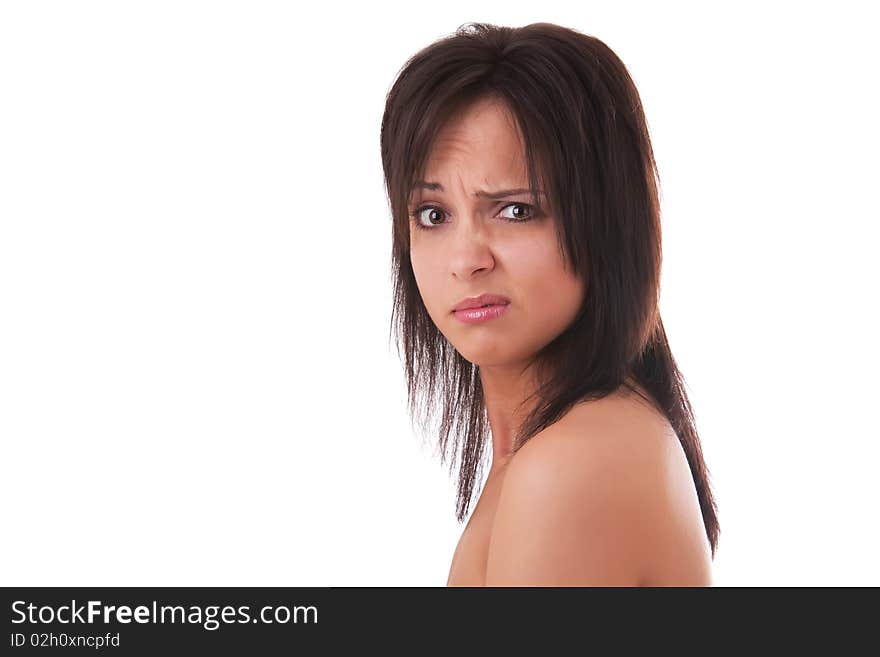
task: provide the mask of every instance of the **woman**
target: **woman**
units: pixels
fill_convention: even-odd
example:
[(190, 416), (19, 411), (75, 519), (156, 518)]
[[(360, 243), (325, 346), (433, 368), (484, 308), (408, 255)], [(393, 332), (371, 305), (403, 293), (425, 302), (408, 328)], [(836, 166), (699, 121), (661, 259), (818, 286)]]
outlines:
[(453, 556), (447, 585), (632, 586), (708, 586), (719, 533), (717, 511), (684, 383), (671, 354), (658, 310), (661, 257), (660, 217), (656, 166), (639, 95), (621, 60), (599, 40), (553, 24), (541, 23), (515, 28), (473, 23), (416, 53), (403, 67), (388, 95), (381, 128), (381, 154), (393, 220), (394, 309), (391, 318), (405, 356), (410, 412), (427, 422), (440, 406), (439, 444), (443, 461), (459, 462), (457, 520), (464, 521), (481, 472), (484, 447), (491, 433), (492, 460), (485, 483)]

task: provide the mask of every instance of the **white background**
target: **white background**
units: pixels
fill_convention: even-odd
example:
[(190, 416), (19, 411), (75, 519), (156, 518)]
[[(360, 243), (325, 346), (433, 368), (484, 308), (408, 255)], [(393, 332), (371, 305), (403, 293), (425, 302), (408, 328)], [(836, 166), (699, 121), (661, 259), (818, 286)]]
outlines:
[(401, 360), (390, 342), (390, 224), (379, 155), (379, 125), (387, 92), (398, 70), (413, 52), (471, 20), (516, 26), (544, 20), (599, 37), (623, 59), (641, 92), (662, 180), (664, 257), (662, 313), (676, 359), (686, 376), (717, 498), (722, 534), (714, 570), (717, 585), (880, 585), (876, 424), (878, 156), (877, 45), (864, 4), (763, 3), (727, 5), (612, 2), (322, 4), (305, 12), (294, 2), (5, 2), (0, 7), (0, 585), (444, 585), (461, 526), (454, 521), (454, 481), (408, 422)]

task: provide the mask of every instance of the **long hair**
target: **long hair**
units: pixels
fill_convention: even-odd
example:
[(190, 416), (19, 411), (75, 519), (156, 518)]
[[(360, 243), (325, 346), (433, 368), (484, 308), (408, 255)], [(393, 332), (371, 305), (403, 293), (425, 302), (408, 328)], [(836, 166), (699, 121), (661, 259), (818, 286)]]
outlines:
[(460, 523), (466, 516), (481, 472), (488, 425), (478, 366), (462, 357), (431, 320), (418, 290), (410, 259), (408, 205), (414, 183), (421, 178), (435, 138), (448, 120), (472, 102), (489, 97), (501, 100), (516, 119), (525, 153), (532, 200), (543, 190), (557, 222), (557, 238), (564, 261), (587, 284), (584, 302), (574, 322), (535, 357), (547, 375), (533, 396), (538, 400), (514, 436), (514, 452), (580, 401), (600, 399), (624, 386), (638, 393), (627, 381), (635, 380), (654, 398), (649, 400), (669, 421), (684, 449), (699, 499), (704, 525), (714, 558), (719, 532), (716, 506), (684, 380), (671, 353), (659, 311), (661, 261), (660, 180), (639, 94), (624, 64), (602, 40), (543, 21), (517, 28), (472, 22), (417, 52), (404, 64), (387, 95), (381, 127), (381, 156), (392, 217), (392, 273), (394, 290), (391, 327), (404, 354), (410, 417), (426, 424), (440, 407), (439, 445), (442, 461), (459, 468), (456, 517)]

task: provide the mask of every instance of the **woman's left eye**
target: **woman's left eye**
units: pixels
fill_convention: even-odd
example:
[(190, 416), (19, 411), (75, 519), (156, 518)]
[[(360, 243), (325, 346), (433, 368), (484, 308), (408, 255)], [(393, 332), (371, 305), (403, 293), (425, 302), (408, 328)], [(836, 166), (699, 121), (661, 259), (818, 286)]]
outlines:
[(533, 207), (524, 203), (512, 203), (502, 208), (502, 212), (511, 208), (525, 209), (527, 211), (524, 217), (522, 211), (518, 213), (514, 212), (514, 216), (508, 219), (512, 221), (533, 219), (532, 215)]

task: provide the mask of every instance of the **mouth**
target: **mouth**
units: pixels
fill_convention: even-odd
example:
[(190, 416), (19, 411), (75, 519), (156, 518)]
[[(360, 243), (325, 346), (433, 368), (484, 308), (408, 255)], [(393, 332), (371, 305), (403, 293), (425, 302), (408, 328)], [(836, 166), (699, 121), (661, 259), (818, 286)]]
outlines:
[(500, 306), (505, 306), (510, 304), (510, 300), (504, 296), (492, 293), (485, 293), (478, 296), (464, 299), (459, 302), (452, 310), (453, 313), (468, 310), (472, 310)]

